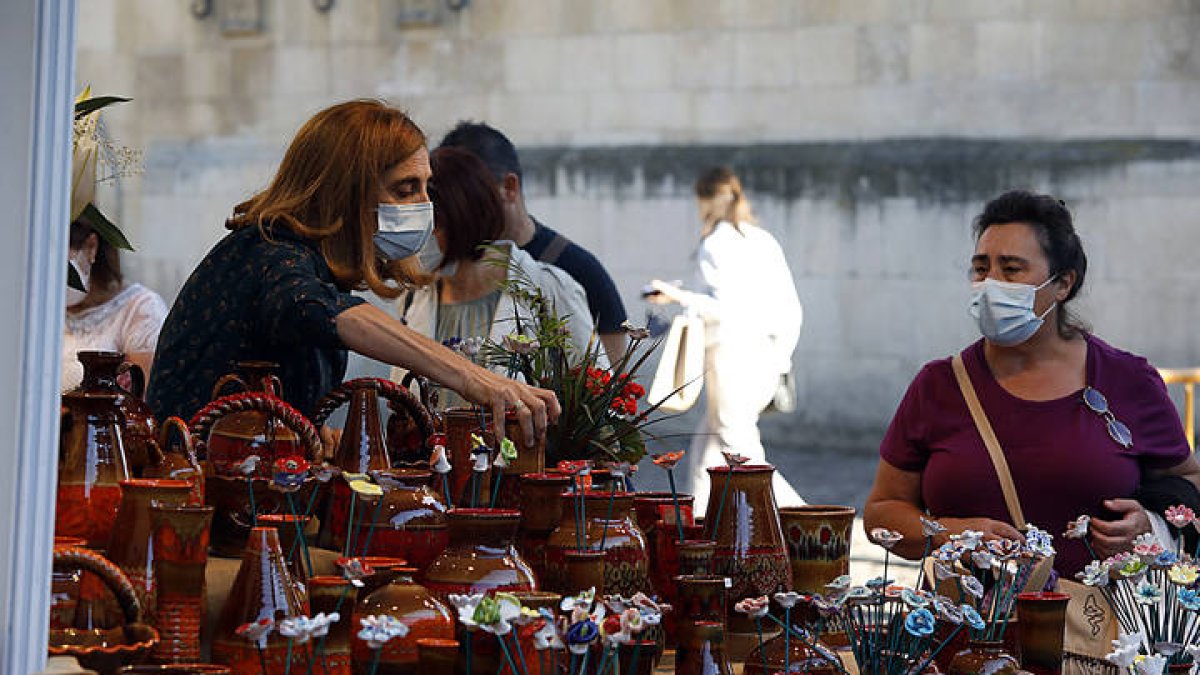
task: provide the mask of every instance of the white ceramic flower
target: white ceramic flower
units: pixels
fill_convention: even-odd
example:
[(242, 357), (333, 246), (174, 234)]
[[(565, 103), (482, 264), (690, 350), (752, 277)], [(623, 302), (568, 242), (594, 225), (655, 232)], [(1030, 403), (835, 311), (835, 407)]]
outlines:
[(1025, 544), (1027, 549), (1033, 553), (1044, 558), (1053, 556), (1055, 552), (1052, 535), (1030, 524), (1025, 533)]
[(252, 454), (247, 456), (242, 460), (234, 465), (235, 470), (244, 476), (248, 477), (254, 474), (261, 459), (258, 455)]
[(1095, 560), (1087, 564), (1083, 571), (1076, 575), (1085, 585), (1097, 587), (1106, 586), (1110, 580), (1110, 564)]
[(409, 627), (397, 619), (387, 615), (371, 615), (359, 620), (362, 627), (356, 637), (366, 642), (371, 650), (380, 649), (393, 638), (406, 636), (409, 631)]
[[(641, 633), (649, 624), (645, 621), (643, 613), (637, 607), (630, 607), (620, 614), (621, 627), (621, 631), (628, 636), (632, 636)], [(630, 641), (627, 638), (626, 642)]]
[(970, 557), (972, 564), (979, 569), (990, 569), (996, 560), (994, 555), (989, 551), (982, 549), (970, 552)]
[(735, 605), (735, 611), (745, 614), (751, 618), (760, 618), (766, 615), (769, 609), (769, 601), (766, 595), (761, 597), (748, 598), (738, 601)]
[(595, 589), (594, 587), (575, 596), (564, 596), (559, 604), (562, 611), (572, 613), (577, 609), (581, 609), (586, 613), (591, 611), (592, 606), (595, 602)]
[(263, 617), (254, 622), (244, 624), (235, 629), (235, 634), (256, 644), (259, 649), (264, 649), (269, 635), (275, 627), (275, 623), (273, 619), (269, 617)]
[(848, 589), (853, 582), (851, 575), (841, 575), (825, 585), (827, 588), (833, 591), (844, 591)]
[(297, 645), (306, 643), (312, 638), (315, 627), (313, 622), (309, 617), (302, 615), (291, 617), (281, 620), (278, 624), (278, 630), (279, 634), (290, 639)]
[(920, 521), (922, 526), (922, 530), (925, 537), (933, 537), (946, 532), (947, 528), (937, 521), (920, 517)]
[(782, 607), (786, 609), (790, 609), (796, 605), (800, 600), (802, 596), (798, 593), (793, 591), (787, 592), (778, 592), (774, 594), (774, 600)]
[(1162, 675), (1165, 670), (1167, 659), (1168, 658), (1160, 654), (1152, 655), (1140, 655), (1134, 659), (1134, 665), (1137, 675)]
[(431, 470), (435, 473), (442, 474), (448, 474), (452, 468), (444, 445), (438, 444), (433, 447), (430, 463)]
[(336, 612), (332, 612), (328, 614), (322, 612), (312, 617), (313, 628), (311, 634), (313, 638), (318, 638), (326, 636), (328, 634), (330, 626), (340, 621), (340, 613)]
[(871, 529), (869, 533), (869, 538), (878, 545), (888, 550), (890, 550), (903, 539), (903, 535), (896, 531), (880, 527)]
[(957, 535), (951, 535), (951, 539), (957, 543), (961, 549), (968, 551), (972, 551), (978, 548), (982, 544), (983, 538), (983, 532), (968, 529)]
[(1066, 539), (1083, 539), (1087, 537), (1090, 529), (1091, 517), (1087, 515), (1082, 515), (1068, 524), (1067, 529), (1063, 535)]
[(518, 599), (510, 593), (501, 592), (489, 597), (484, 597), (476, 607), (473, 619), (480, 629), (497, 636), (504, 636), (511, 632), (513, 624), (521, 615), (521, 605)]
[(563, 649), (565, 646), (555, 624), (554, 616), (547, 610), (542, 609), (540, 613), (544, 620), (544, 625), (537, 631), (533, 635), (533, 641), (535, 649), (539, 651), (544, 651), (548, 649)]
[(984, 593), (984, 588), (981, 581), (973, 576), (969, 575), (964, 575), (960, 576), (962, 589), (970, 595), (978, 599), (983, 597)]
[(628, 335), (630, 339), (639, 340), (650, 338), (650, 332), (647, 328), (636, 326), (626, 319), (619, 327)]
[(490, 455), (485, 446), (483, 451), (473, 451), (473, 464), (472, 471), (479, 473), (486, 473), (490, 467), (489, 459)]
[(456, 594), (449, 594), (447, 598), (457, 611), (459, 621), (467, 630), (472, 631), (479, 627), (474, 620), (475, 610), (484, 597), (484, 594), (475, 594), (464, 595)]

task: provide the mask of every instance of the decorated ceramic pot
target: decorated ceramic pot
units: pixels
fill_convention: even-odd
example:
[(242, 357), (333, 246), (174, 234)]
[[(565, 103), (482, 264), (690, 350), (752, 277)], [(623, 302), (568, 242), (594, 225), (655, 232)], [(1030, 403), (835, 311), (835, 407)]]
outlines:
[(550, 537), (546, 546), (546, 588), (566, 594), (578, 593), (581, 589), (571, 587), (566, 576), (565, 553), (570, 550), (592, 549), (605, 552), (605, 593), (630, 596), (640, 591), (649, 594), (653, 592), (649, 577), (649, 556), (645, 537), (633, 516), (634, 492), (584, 491), (582, 499), (570, 492), (561, 495), (563, 515), (559, 526)]

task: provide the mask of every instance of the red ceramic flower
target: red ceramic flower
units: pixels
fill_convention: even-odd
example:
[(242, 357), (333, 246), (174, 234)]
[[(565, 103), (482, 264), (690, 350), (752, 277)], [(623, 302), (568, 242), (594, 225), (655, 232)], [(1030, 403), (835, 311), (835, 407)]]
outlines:
[(567, 460), (560, 461), (557, 466), (559, 472), (571, 475), (589, 474), (592, 464), (591, 460), (575, 460), (571, 461)]
[(679, 461), (683, 458), (685, 451), (672, 452), (653, 455), (653, 462), (657, 465), (665, 469), (670, 470), (674, 468)]
[(301, 488), (310, 468), (310, 462), (300, 457), (283, 457), (276, 460), (273, 465), (273, 479), (271, 488), (281, 492), (295, 492)]
[(728, 466), (733, 467), (740, 466), (750, 461), (749, 457), (736, 453), (725, 451), (721, 451)]

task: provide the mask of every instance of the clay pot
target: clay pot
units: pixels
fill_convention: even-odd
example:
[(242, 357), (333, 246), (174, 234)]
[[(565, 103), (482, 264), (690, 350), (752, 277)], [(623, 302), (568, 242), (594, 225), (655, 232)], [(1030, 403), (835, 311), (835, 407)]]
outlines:
[[(352, 625), (359, 626), (362, 618), (374, 615), (392, 616), (410, 629), (405, 637), (395, 638), (385, 644), (379, 661), (378, 672), (382, 675), (396, 675), (402, 673), (416, 673), (419, 659), (417, 641), (424, 638), (453, 639), (455, 635), (455, 620), (449, 607), (413, 580), (414, 568), (403, 568), (392, 572), (390, 581), (361, 599), (354, 609)], [(375, 653), (365, 642), (356, 636), (352, 639), (353, 659), (358, 673), (367, 673)]]
[[(635, 521), (632, 512), (634, 494), (628, 492), (588, 491), (583, 493), (585, 526), (582, 539), (585, 548), (603, 550), (605, 554), (605, 593), (629, 596), (639, 592), (653, 593), (649, 578), (649, 558), (645, 537)], [(578, 499), (574, 493), (565, 493), (561, 496), (564, 515), (557, 529), (551, 534), (546, 546), (546, 575), (545, 584), (548, 589), (568, 594), (578, 592), (580, 588), (571, 588), (563, 573), (566, 550), (578, 550), (580, 540), (576, 515)]]
[(417, 640), (419, 671), (424, 675), (454, 675), (459, 661), (460, 644), (457, 640), (447, 639), (422, 638)]
[(190, 663), (192, 664), (154, 665), (128, 666), (117, 671), (119, 675), (131, 674), (150, 675), (229, 675), (231, 671), (228, 667), (206, 664)]
[(50, 656), (68, 656), (76, 658), (80, 665), (103, 674), (113, 673), (120, 667), (144, 662), (159, 641), (159, 634), (154, 628), (143, 623), (141, 605), (133, 588), (121, 570), (98, 554), (83, 548), (63, 547), (54, 550), (54, 570), (82, 569), (86, 571), (105, 586), (120, 609), (122, 620), (116, 627), (109, 629), (82, 630), (76, 629), (50, 630), (48, 649)]
[(176, 480), (135, 479), (121, 482), (122, 498), (107, 551), (107, 557), (125, 573), (133, 586), (143, 608), (144, 620), (148, 625), (156, 625), (154, 611), (157, 605), (157, 590), (160, 583), (155, 576), (154, 533), (151, 511), (152, 504), (171, 506), (181, 506), (189, 502), (192, 486), (188, 481)]
[[(715, 541), (709, 540), (686, 540), (677, 546), (678, 569), (680, 575), (706, 575), (711, 573), (713, 559), (717, 545)], [(673, 580), (668, 588), (673, 588)]]
[[(259, 409), (229, 409), (204, 425), (206, 433), (194, 429), (209, 465), (217, 475), (239, 476), (236, 466), (249, 455), (257, 455), (261, 460), (254, 476), (270, 479), (273, 461), (283, 457), (307, 457), (306, 448), (296, 431), (270, 411)], [(282, 384), (275, 374), (278, 364), (259, 361), (245, 361), (236, 363), (237, 374), (223, 375), (215, 385), (212, 394), (213, 402), (231, 399), (228, 395), (249, 394), (281, 400)], [(193, 427), (204, 414), (203, 409), (193, 421)]]
[[(778, 635), (755, 647), (746, 657), (743, 669), (744, 675), (774, 675), (778, 673), (812, 673), (822, 675), (835, 675), (841, 672), (840, 663), (834, 651), (818, 642), (818, 649), (812, 648), (793, 635), (789, 642), (781, 631)], [(785, 660), (785, 652), (790, 648), (790, 656)]]
[(161, 641), (154, 653), (155, 660), (161, 663), (194, 663), (201, 660), (201, 632), (206, 614), (205, 572), (213, 507), (192, 505), (176, 506), (154, 504), (149, 508), (153, 533), (154, 574), (158, 582), (156, 592), (155, 626), (160, 630)]
[(495, 438), (491, 425), (491, 414), (476, 408), (449, 408), (443, 415), (446, 431), (446, 450), (451, 466), (449, 481), (452, 496), (451, 503), (456, 507), (469, 507), (488, 503), (485, 495), (490, 497), (491, 471), (482, 474), (479, 478), (477, 488), (481, 499), (473, 502), (473, 479), (472, 434), (479, 434), (489, 447), (495, 447)]
[(539, 588), (532, 570), (513, 545), (519, 514), (516, 510), (455, 508), (448, 512), (450, 539), (448, 546), (424, 571), (422, 583), (444, 601), (449, 594), (468, 594), (498, 591), (530, 591)]
[(609, 591), (606, 585), (606, 552), (597, 550), (582, 550), (569, 549), (562, 552), (562, 562), (554, 564), (563, 570), (561, 583), (562, 593), (569, 595), (574, 595), (593, 588), (597, 597), (601, 597)]
[(1022, 668), (1038, 675), (1048, 675), (1060, 673), (1062, 669), (1066, 613), (1070, 596), (1064, 593), (1048, 592), (1028, 592), (1018, 594), (1016, 603), (1017, 625), (1017, 644)]
[(560, 496), (571, 484), (571, 478), (564, 474), (548, 472), (544, 473), (526, 473), (519, 478), (521, 520), (518, 538), (518, 548), (534, 570), (540, 580), (546, 578), (545, 557), (545, 546), (550, 536), (559, 525), (563, 514), (563, 502)]
[(732, 675), (732, 669), (724, 649), (724, 623), (716, 621), (697, 621), (676, 653), (675, 675)]
[(726, 606), (727, 590), (726, 577), (713, 575), (695, 576), (680, 575), (673, 580), (677, 591), (671, 614), (676, 617), (676, 643), (680, 645), (686, 644), (694, 630), (697, 622), (724, 622), (727, 611)]
[[(717, 542), (713, 563), (713, 573), (731, 578), (730, 598), (769, 596), (791, 588), (791, 570), (771, 483), (774, 469), (771, 465), (709, 466), (711, 489), (705, 517), (709, 538)], [(756, 632), (752, 621), (740, 612), (728, 615), (729, 633), (747, 635)]]
[(635, 493), (634, 505), (638, 526), (646, 536), (649, 554), (649, 573), (652, 586), (662, 597), (670, 597), (672, 589), (671, 579), (677, 575), (690, 573), (679, 568), (678, 550), (681, 530), (685, 532), (694, 526), (693, 513), (694, 496), (687, 494), (678, 494), (679, 512), (679, 522), (682, 528), (677, 525), (675, 502), (670, 492)]
[(170, 417), (162, 423), (158, 440), (149, 445), (151, 463), (141, 471), (142, 478), (150, 478), (188, 481), (192, 487), (191, 503), (204, 504), (204, 482), (203, 470), (196, 456), (190, 432), (185, 422), (177, 417)]
[(505, 425), (505, 434), (514, 444), (518, 452), (518, 457), (501, 470), (503, 477), (500, 481), (497, 502), (497, 507), (517, 509), (522, 508), (523, 502), (522, 493), (523, 485), (521, 478), (528, 474), (541, 474), (545, 469), (545, 440), (544, 436), (531, 447), (526, 443), (524, 434), (518, 422), (514, 411), (510, 411), (506, 414)]
[(351, 641), (357, 626), (350, 619), (357, 600), (358, 589), (349, 581), (340, 576), (315, 576), (308, 579), (307, 586), (310, 610), (314, 616), (319, 613), (329, 614), (336, 612), (343, 618), (330, 626), (328, 634), (323, 638), (318, 638), (312, 648), (312, 658), (317, 661), (313, 668), (332, 675), (349, 675), (352, 671), (352, 652)]
[[(153, 452), (150, 446), (155, 442), (158, 434), (157, 423), (148, 405), (143, 400), (146, 383), (145, 374), (139, 366), (126, 361), (124, 353), (108, 351), (79, 351), (76, 356), (84, 368), (83, 379), (74, 392), (111, 394), (117, 397), (115, 404), (120, 409), (123, 423), (122, 429), (130, 472), (135, 475), (141, 475), (144, 468), (150, 465)], [(131, 389), (126, 389), (117, 382), (121, 374), (129, 374), (131, 382)]]
[(779, 516), (791, 562), (793, 590), (804, 593), (826, 593), (825, 585), (839, 576), (849, 574), (849, 558), (851, 534), (855, 512), (854, 507), (817, 505), (779, 508)]
[(90, 548), (101, 549), (107, 547), (121, 498), (120, 482), (131, 478), (125, 454), (121, 419), (117, 396), (110, 394), (68, 393), (62, 396), (63, 411), (58, 468), (58, 482), (56, 502), (55, 535), (84, 538)]
[[(297, 589), (284, 561), (277, 531), (269, 527), (256, 527), (251, 532), (246, 544), (242, 562), (220, 615), (211, 649), (213, 662), (229, 666), (236, 673), (260, 672), (264, 667), (267, 675), (281, 675), (285, 672), (288, 639), (273, 630), (264, 638), (254, 642), (237, 634), (237, 628), (267, 617), (278, 622), (288, 617), (309, 614), (306, 600)], [(303, 671), (307, 664), (306, 650), (293, 650), (291, 667)]]
[[(373, 519), (375, 529), (370, 541), (370, 551), (359, 549), (359, 554), (400, 557), (406, 560), (410, 566), (423, 570), (444, 550), (449, 540), (447, 509), (440, 494), (431, 488), (432, 472), (422, 469), (393, 469), (372, 472), (375, 479), (386, 491), (379, 508), (362, 509), (358, 517), (359, 539), (364, 544)], [(342, 523), (348, 519), (342, 516)]]
[(1020, 665), (1015, 657), (1009, 653), (1001, 642), (969, 640), (966, 648), (956, 653), (948, 668), (949, 675), (1015, 675), (1020, 669)]

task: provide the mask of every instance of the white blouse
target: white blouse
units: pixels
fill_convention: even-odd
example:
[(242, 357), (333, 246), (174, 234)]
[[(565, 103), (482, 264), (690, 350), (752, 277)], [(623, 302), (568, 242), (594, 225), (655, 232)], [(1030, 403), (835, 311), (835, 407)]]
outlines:
[(167, 315), (168, 308), (160, 295), (135, 282), (105, 303), (76, 312), (68, 311), (66, 315), (63, 346), (62, 392), (74, 389), (82, 380), (83, 368), (76, 355), (78, 351), (95, 350), (119, 351), (126, 354), (154, 351), (161, 328)]

